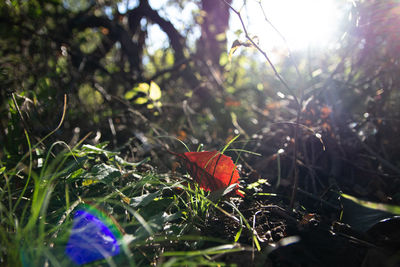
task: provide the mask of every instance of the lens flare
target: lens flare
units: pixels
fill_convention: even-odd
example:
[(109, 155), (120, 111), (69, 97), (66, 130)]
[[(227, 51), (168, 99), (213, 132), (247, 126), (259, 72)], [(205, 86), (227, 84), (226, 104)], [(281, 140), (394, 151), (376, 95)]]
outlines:
[(117, 241), (121, 239), (121, 233), (111, 219), (102, 212), (95, 208), (87, 205), (85, 205), (75, 211), (71, 233), (65, 251), (66, 253), (72, 261), (79, 265), (84, 264), (114, 256), (120, 254), (120, 246)]

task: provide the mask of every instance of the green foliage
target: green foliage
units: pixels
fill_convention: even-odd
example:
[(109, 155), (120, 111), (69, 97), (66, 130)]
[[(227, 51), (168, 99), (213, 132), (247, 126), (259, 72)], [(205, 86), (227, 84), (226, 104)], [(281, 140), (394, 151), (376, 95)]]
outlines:
[(88, 84), (82, 84), (79, 89), (78, 96), (81, 102), (89, 109), (93, 111), (96, 111), (103, 104), (104, 100), (102, 96), (99, 92), (95, 90)]
[[(317, 197), (319, 203), (329, 202), (325, 193), (332, 189), (348, 193), (354, 201), (372, 208), (377, 203), (385, 209), (398, 212), (400, 200), (398, 186), (400, 149), (399, 136), (400, 100), (398, 70), (399, 40), (396, 25), (400, 24), (397, 1), (355, 1), (353, 6), (343, 5), (348, 20), (343, 20), (342, 37), (328, 49), (315, 48), (288, 53), (287, 49), (280, 47), (265, 54), (275, 56), (273, 65), (267, 63), (245, 37), (245, 30), (236, 31), (234, 44), (226, 43), (229, 20), (227, 1), (168, 1), (160, 8), (154, 8), (145, 1), (17, 1), (0, 1), (0, 265), (71, 265), (63, 253), (73, 221), (72, 214), (79, 204), (89, 204), (103, 210), (125, 230), (121, 255), (98, 264), (146, 266), (159, 263), (167, 266), (224, 265), (213, 256), (247, 250), (236, 242), (252, 245), (253, 252), (263, 246), (254, 233), (255, 214), (241, 209), (241, 205), (266, 204), (272, 196), (285, 204), (298, 166), (302, 196), (298, 204), (313, 211), (317, 205), (307, 203), (307, 196)], [(159, 136), (172, 136), (193, 146), (204, 143), (211, 148), (227, 146), (222, 151), (239, 154), (250, 149), (255, 153), (241, 156), (242, 182), (247, 193), (244, 203), (223, 201), (227, 191), (206, 193), (194, 185), (183, 183), (182, 175), (170, 174), (172, 158), (165, 150), (174, 147)], [(235, 229), (223, 240), (201, 235), (202, 231), (209, 231), (214, 218)], [(239, 133), (246, 138), (246, 148), (226, 149)], [(357, 220), (358, 228), (364, 230), (378, 221)], [(350, 214), (361, 209), (359, 205), (350, 206)], [(68, 104), (63, 107), (64, 95)], [(373, 200), (365, 203), (361, 198)]]
[(351, 225), (351, 227), (357, 230), (366, 232), (376, 225), (383, 221), (388, 221), (392, 218), (396, 218), (400, 213), (400, 206), (391, 205), (382, 203), (377, 203), (356, 198), (347, 194), (339, 194), (343, 199), (342, 201), (343, 209), (341, 217), (341, 221), (347, 224)]
[[(151, 80), (150, 84), (145, 83), (141, 83), (139, 84), (131, 90), (125, 93), (125, 99), (129, 100), (134, 99), (132, 103), (141, 105), (147, 103), (147, 108), (151, 109), (155, 107), (161, 107), (161, 103), (160, 101), (162, 94), (160, 87), (154, 82), (152, 81)], [(142, 94), (146, 94), (143, 97)]]
[(83, 31), (78, 33), (76, 37), (75, 42), (80, 45), (79, 46), (80, 50), (84, 53), (89, 54), (93, 52), (101, 42), (101, 34), (99, 31), (95, 31), (91, 29), (87, 29)]
[[(64, 248), (67, 242), (72, 224), (72, 213), (81, 203), (103, 209), (124, 231), (122, 242), (123, 251), (121, 255), (101, 261), (110, 264), (125, 264), (146, 266), (159, 255), (156, 248), (166, 240), (176, 239), (176, 246), (181, 248), (190, 243), (193, 248), (206, 250), (198, 253), (165, 253), (164, 258), (171, 258), (170, 262), (201, 262), (212, 264), (209, 260), (199, 258), (199, 255), (221, 254), (243, 250), (239, 248), (228, 251), (226, 246), (205, 248), (201, 246), (208, 237), (191, 237), (191, 229), (204, 226), (204, 222), (209, 217), (208, 213), (215, 207), (222, 212), (223, 210), (205, 197), (203, 192), (198, 189), (194, 191), (177, 183), (166, 182), (170, 178), (151, 172), (141, 172), (136, 169), (146, 162), (134, 163), (128, 162), (119, 157), (117, 153), (106, 150), (107, 144), (89, 145), (79, 145), (71, 149), (63, 142), (57, 142), (51, 145), (48, 151), (31, 147), (28, 134), (26, 138), (30, 149), (27, 156), (22, 158), (14, 168), (0, 167), (2, 180), (0, 199), (1, 228), (0, 233), (2, 250), (0, 255), (1, 261), (14, 266), (22, 265), (37, 266), (48, 262), (53, 265), (68, 266), (73, 263), (64, 255)], [(52, 153), (59, 146), (67, 148), (58, 152), (56, 157)], [(17, 179), (23, 181), (22, 187), (18, 187)], [(34, 150), (42, 152), (36, 153), (38, 160), (34, 159)], [(171, 250), (171, 246), (167, 241), (166, 246)], [(181, 189), (186, 188), (182, 196)], [(140, 251), (146, 251), (145, 257)]]

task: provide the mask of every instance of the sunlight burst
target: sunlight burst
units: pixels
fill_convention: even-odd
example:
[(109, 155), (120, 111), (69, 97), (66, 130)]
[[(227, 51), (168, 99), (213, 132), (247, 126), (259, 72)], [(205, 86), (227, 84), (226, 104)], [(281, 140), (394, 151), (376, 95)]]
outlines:
[[(240, 8), (243, 19), (247, 22), (249, 34), (255, 35), (259, 38), (261, 47), (264, 49), (278, 48), (284, 45), (282, 38), (273, 27), (277, 29), (286, 40), (291, 50), (298, 50), (316, 46), (320, 47), (329, 45), (334, 39), (334, 34), (340, 25), (340, 21), (341, 13), (334, 0), (281, 0), (279, 1), (261, 1), (262, 9), (259, 1), (247, 1), (246, 6)], [(241, 27), (239, 19), (233, 15), (231, 20), (233, 29), (238, 29)], [(235, 2), (236, 6), (240, 6), (240, 1)]]

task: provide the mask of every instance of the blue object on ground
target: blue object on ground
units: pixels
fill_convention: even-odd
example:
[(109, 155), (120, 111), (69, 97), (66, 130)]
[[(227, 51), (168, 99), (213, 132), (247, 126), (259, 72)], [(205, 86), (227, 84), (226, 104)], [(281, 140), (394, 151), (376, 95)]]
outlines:
[(98, 260), (117, 255), (121, 251), (118, 242), (118, 237), (112, 232), (115, 232), (112, 225), (107, 226), (107, 224), (102, 221), (100, 215), (99, 217), (92, 214), (87, 210), (80, 209), (75, 212), (73, 225), (67, 246), (65, 252), (75, 263), (79, 265), (89, 263)]

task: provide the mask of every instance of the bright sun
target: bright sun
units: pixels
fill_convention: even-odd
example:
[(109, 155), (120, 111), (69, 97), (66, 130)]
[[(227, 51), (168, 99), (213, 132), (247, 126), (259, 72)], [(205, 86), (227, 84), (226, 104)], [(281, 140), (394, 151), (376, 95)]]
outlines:
[[(266, 17), (273, 25), (285, 38), (291, 50), (305, 49), (310, 46), (325, 46), (332, 42), (335, 32), (339, 26), (341, 14), (334, 0), (265, 0), (261, 1)], [(284, 45), (282, 39), (265, 19), (258, 0), (247, 1), (247, 5), (240, 9), (240, 6), (243, 1), (234, 1), (234, 8), (239, 7), (243, 19), (248, 22), (248, 30), (249, 34), (258, 36), (262, 48), (267, 50)], [(231, 29), (237, 29), (242, 28), (238, 19), (232, 12)]]

